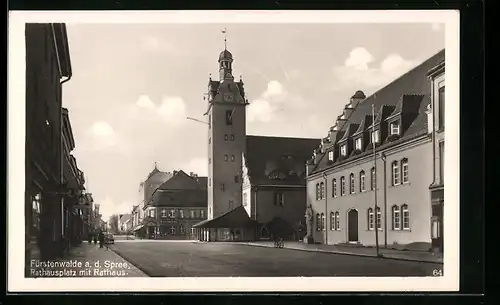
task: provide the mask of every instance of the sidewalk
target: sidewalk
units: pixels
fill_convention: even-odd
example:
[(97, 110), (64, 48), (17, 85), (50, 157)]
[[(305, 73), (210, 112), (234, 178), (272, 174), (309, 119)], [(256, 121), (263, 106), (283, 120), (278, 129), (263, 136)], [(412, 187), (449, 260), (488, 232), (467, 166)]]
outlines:
[[(308, 244), (297, 242), (285, 242), (284, 248), (289, 249), (314, 252), (326, 253), (372, 257), (376, 257), (376, 249), (371, 247), (355, 247), (338, 245)], [(443, 262), (443, 258), (442, 254), (437, 254), (429, 252), (419, 251), (404, 251), (388, 249), (385, 249), (381, 247), (379, 252), (383, 255), (382, 259), (391, 259), (442, 264)], [(239, 242), (237, 243), (250, 246), (269, 247), (274, 248), (274, 241), (258, 241), (256, 242)]]
[(82, 244), (71, 249), (69, 255), (63, 259), (50, 263), (50, 265), (45, 265), (41, 262), (32, 262), (31, 271), (33, 277), (146, 277), (148, 276), (110, 249), (100, 248), (98, 244), (89, 244), (83, 241)]

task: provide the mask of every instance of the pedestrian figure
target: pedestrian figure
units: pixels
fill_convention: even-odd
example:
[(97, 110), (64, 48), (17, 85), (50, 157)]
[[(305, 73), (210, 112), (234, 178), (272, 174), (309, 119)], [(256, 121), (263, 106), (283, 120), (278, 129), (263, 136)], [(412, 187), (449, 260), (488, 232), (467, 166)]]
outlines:
[(102, 231), (100, 232), (99, 233), (99, 247), (102, 248), (103, 248), (104, 244), (104, 235)]
[(93, 238), (94, 244), (97, 244), (97, 239), (98, 237), (96, 233), (93, 233)]
[(93, 237), (92, 233), (89, 232), (88, 235), (88, 243), (91, 244), (93, 239)]

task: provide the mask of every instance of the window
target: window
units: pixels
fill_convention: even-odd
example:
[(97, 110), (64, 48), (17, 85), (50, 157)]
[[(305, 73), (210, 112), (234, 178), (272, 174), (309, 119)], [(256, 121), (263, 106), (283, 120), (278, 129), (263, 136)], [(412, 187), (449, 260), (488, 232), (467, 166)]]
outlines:
[(396, 206), (396, 205), (392, 207), (392, 229), (395, 230), (400, 230), (401, 226), (400, 210), (398, 206)]
[(332, 212), (330, 214), (330, 230), (335, 230), (335, 214), (336, 213)]
[(320, 215), (318, 212), (316, 215), (316, 230), (319, 231), (321, 230), (321, 220)]
[(230, 139), (232, 141), (236, 140), (235, 139), (235, 138), (234, 134), (231, 134)]
[(444, 159), (445, 155), (444, 146), (444, 141), (440, 141), (442, 142), (439, 142), (439, 169), (440, 181), (443, 185), (444, 183), (444, 169), (445, 171), (444, 164)]
[(362, 140), (363, 139), (360, 138), (356, 139), (355, 144), (355, 149), (358, 150), (362, 150)]
[(368, 230), (374, 230), (374, 215), (372, 207), (367, 210), (368, 224)]
[(345, 187), (346, 189), (345, 181), (345, 177), (341, 177), (340, 181), (341, 183), (341, 189), (340, 193), (342, 197), (343, 196), (345, 195)]
[(191, 210), (190, 213), (190, 217), (192, 218), (196, 218), (195, 210)]
[(234, 162), (235, 160), (235, 156), (233, 155), (231, 155), (231, 162)]
[(360, 183), (359, 181), (360, 185), (360, 192), (364, 192), (365, 190), (365, 173), (366, 172), (362, 171), (360, 173)]
[(237, 175), (235, 175), (234, 178), (235, 183), (239, 183), (239, 176)]
[(404, 184), (409, 182), (408, 171), (408, 160), (406, 158), (401, 161), (402, 180), (403, 185)]
[(355, 180), (354, 175), (352, 172), (350, 175), (350, 194), (354, 194), (355, 192)]
[(399, 135), (400, 131), (400, 126), (399, 121), (397, 121), (390, 124), (390, 135)]
[(443, 130), (444, 129), (445, 121), (445, 86), (441, 86), (443, 87), (439, 88), (438, 95), (438, 101), (439, 113), (438, 112), (439, 123), (438, 121), (439, 130)]
[(226, 110), (226, 125), (233, 125), (233, 111), (231, 110)]
[(372, 131), (371, 136), (372, 143), (379, 143), (379, 130), (374, 130), (376, 131)]
[(233, 209), (234, 204), (233, 200), (229, 200), (228, 205), (228, 209), (231, 210)]
[(382, 228), (381, 211), (381, 210), (378, 206), (377, 208), (376, 217), (377, 222), (377, 226), (378, 230), (381, 230)]
[(228, 140), (228, 136), (226, 133), (224, 136), (224, 141), (227, 141)]
[(224, 183), (221, 183), (221, 191), (225, 191), (225, 187)]
[(392, 164), (392, 185), (395, 186), (400, 184), (400, 169), (397, 161), (394, 161)]
[(175, 218), (176, 216), (176, 211), (174, 209), (170, 209), (168, 212), (168, 217), (171, 218)]
[(371, 190), (375, 190), (376, 186), (376, 175), (375, 168), (372, 168), (371, 171)]
[(184, 210), (179, 210), (179, 218), (184, 218)]
[(248, 195), (249, 194), (245, 193), (243, 195), (243, 206), (247, 206)]
[(169, 230), (169, 232), (171, 235), (175, 235), (176, 233), (176, 227), (175, 226), (171, 226)]
[(205, 211), (204, 210), (200, 210), (200, 216), (203, 220), (205, 217)]
[(340, 230), (340, 215), (338, 211), (336, 212), (335, 213), (335, 226), (336, 230)]
[(347, 147), (346, 145), (342, 145), (341, 148), (341, 154), (342, 156), (346, 156), (347, 154)]
[(403, 222), (402, 220), (403, 226), (403, 230), (409, 230), (410, 228), (410, 216), (408, 206), (405, 204), (401, 206), (402, 214)]
[(161, 212), (160, 213), (162, 218), (166, 218), (167, 217), (167, 213), (168, 213), (166, 209), (161, 209)]
[(228, 159), (228, 155), (224, 155), (224, 161), (226, 161), (227, 163)]
[(337, 197), (337, 186), (336, 179), (332, 179), (332, 197)]
[(320, 198), (320, 190), (319, 183), (317, 183), (316, 186), (316, 200), (319, 200)]
[(320, 200), (324, 199), (325, 197), (325, 187), (323, 182), (321, 182), (320, 185)]
[(181, 225), (180, 224), (179, 229), (181, 235), (185, 234), (184, 227), (185, 226)]
[(284, 194), (279, 192), (277, 193), (275, 193), (275, 200), (274, 204), (278, 206), (284, 206)]
[(333, 151), (329, 151), (328, 154), (328, 159), (329, 161), (333, 161), (334, 155)]
[(321, 230), (325, 230), (326, 228), (325, 229), (325, 224), (326, 218), (324, 213), (321, 213)]
[(209, 138), (208, 143), (211, 144), (211, 138)]

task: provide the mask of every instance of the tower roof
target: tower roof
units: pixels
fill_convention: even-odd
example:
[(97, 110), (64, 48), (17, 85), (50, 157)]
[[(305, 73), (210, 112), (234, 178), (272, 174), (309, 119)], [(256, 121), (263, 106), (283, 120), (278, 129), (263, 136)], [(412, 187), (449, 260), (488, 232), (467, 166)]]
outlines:
[(233, 58), (232, 53), (225, 49), (225, 50), (222, 51), (219, 56), (219, 62), (223, 60), (228, 60), (226, 59), (232, 60)]

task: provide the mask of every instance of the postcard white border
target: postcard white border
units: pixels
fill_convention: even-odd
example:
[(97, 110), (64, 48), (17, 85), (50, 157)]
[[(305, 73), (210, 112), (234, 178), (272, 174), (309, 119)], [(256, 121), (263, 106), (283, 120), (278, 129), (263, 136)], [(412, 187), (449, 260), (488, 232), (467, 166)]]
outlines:
[[(49, 12), (10, 11), (9, 15), (8, 34), (8, 198), (8, 292), (74, 291), (175, 292), (210, 292), (217, 291), (270, 292), (281, 291), (285, 292), (374, 291), (458, 291), (459, 283), (459, 141), (459, 11), (403, 11), (394, 11), (164, 11), (146, 12), (142, 11), (100, 12), (67, 11)], [(448, 125), (446, 132), (445, 170), (446, 182), (445, 195), (447, 203), (444, 207), (445, 222), (444, 229), (444, 277), (279, 277), (189, 278), (91, 278), (24, 279), (24, 220), (24, 213), (25, 143), (25, 52), (24, 25), (29, 22), (103, 23), (215, 23), (219, 24), (242, 23), (440, 23), (445, 26), (446, 69), (447, 105), (446, 120)]]

